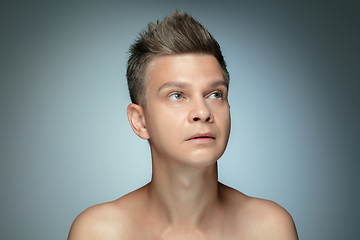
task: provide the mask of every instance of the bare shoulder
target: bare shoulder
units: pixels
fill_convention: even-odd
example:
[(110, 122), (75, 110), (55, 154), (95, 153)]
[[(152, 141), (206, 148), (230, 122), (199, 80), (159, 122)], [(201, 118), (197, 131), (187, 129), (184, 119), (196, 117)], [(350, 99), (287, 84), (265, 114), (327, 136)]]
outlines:
[(246, 238), (255, 239), (297, 240), (298, 238), (294, 222), (291, 216), (283, 207), (272, 201), (251, 197), (248, 196), (236, 190), (229, 188), (228, 193), (232, 195), (232, 208), (237, 209), (235, 212), (236, 229), (240, 229), (240, 234)]
[(107, 239), (117, 239), (126, 232), (126, 211), (121, 211), (122, 209), (118, 207), (115, 202), (109, 202), (90, 207), (81, 213), (74, 221), (71, 227), (69, 234), (68, 240), (79, 240), (86, 239), (90, 240)]
[(293, 239), (298, 239), (298, 238), (294, 222), (290, 214), (282, 207), (276, 203), (272, 201), (256, 198), (250, 198), (247, 208), (248, 215), (252, 216), (254, 226), (259, 229), (258, 233), (260, 237), (268, 236), (268, 239), (277, 239), (279, 240), (284, 239), (288, 240)]
[(72, 225), (69, 233), (68, 240), (98, 240), (105, 239), (109, 240), (116, 239), (128, 239), (131, 234), (130, 229), (132, 229), (132, 224), (135, 220), (136, 216), (132, 210), (134, 203), (132, 200), (133, 196), (137, 194), (136, 191), (111, 202), (104, 203), (90, 207), (77, 216)]

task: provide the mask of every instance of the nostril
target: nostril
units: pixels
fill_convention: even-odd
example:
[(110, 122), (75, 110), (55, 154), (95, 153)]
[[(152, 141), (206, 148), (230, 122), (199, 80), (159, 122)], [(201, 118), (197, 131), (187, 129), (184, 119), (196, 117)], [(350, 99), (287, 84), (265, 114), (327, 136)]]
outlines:
[(192, 120), (197, 121), (201, 119), (198, 117), (196, 117)]
[(206, 120), (206, 121), (210, 121), (210, 117), (209, 116)]

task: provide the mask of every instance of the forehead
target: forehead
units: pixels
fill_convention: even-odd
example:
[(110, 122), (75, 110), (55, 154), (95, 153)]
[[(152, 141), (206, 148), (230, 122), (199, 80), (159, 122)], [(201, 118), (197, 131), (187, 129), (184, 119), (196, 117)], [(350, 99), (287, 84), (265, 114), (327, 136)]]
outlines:
[(205, 54), (179, 54), (173, 55), (161, 56), (157, 57), (151, 61), (148, 65), (145, 77), (146, 81), (147, 89), (161, 85), (167, 82), (174, 82), (178, 81), (185, 82), (189, 85), (194, 85), (204, 83), (204, 82), (224, 80), (224, 79), (221, 67), (217, 60), (214, 56)]

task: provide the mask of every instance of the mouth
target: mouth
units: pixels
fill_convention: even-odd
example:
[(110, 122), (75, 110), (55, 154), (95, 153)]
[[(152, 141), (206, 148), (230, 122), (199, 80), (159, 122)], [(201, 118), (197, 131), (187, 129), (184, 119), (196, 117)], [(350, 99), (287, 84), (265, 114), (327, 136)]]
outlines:
[(201, 134), (196, 134), (190, 137), (187, 141), (202, 142), (207, 142), (211, 141), (215, 139), (214, 135), (210, 133), (203, 133), (205, 134), (199, 133)]

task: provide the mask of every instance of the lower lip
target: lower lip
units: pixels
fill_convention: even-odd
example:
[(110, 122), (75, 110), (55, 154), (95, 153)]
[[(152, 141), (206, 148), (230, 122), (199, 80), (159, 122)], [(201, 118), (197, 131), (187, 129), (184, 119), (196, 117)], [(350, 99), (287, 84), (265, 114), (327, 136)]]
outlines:
[(211, 142), (216, 139), (212, 138), (193, 138), (195, 139), (190, 139), (189, 141), (193, 142), (202, 143)]

